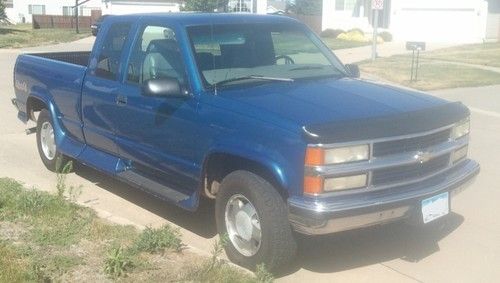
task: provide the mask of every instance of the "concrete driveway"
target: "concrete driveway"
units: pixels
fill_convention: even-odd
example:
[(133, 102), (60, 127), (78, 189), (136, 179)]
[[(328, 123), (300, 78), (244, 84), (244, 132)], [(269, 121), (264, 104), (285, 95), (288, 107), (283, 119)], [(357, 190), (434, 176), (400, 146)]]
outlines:
[[(500, 86), (439, 91), (433, 94), (447, 99), (464, 101), (472, 110), (472, 141), (469, 154), (481, 163), (482, 171), (474, 185), (451, 202), (453, 212), (447, 219), (422, 228), (396, 224), (327, 236), (300, 239), (300, 249), (297, 260), (278, 280), (285, 282), (466, 282), (497, 282), (500, 278), (500, 219), (497, 215), (500, 197), (500, 178), (498, 166), (500, 159)], [(109, 178), (89, 168), (78, 166), (76, 172), (68, 176), (68, 184), (82, 188), (78, 201), (97, 210), (101, 216), (115, 222), (140, 226), (158, 226), (167, 223), (180, 227), (186, 244), (203, 251), (209, 251), (216, 236), (215, 224), (213, 218), (213, 205), (209, 202), (203, 202), (199, 213), (189, 213), (168, 205), (124, 184)], [(17, 120), (15, 111), (9, 100), (13, 97), (12, 72), (18, 51), (0, 50), (0, 168), (0, 177), (10, 177), (43, 190), (54, 190), (56, 176), (45, 169), (38, 156), (34, 135), (24, 135), (25, 126)], [(64, 44), (53, 47), (32, 48), (31, 50), (86, 50), (92, 44), (92, 38), (70, 44)]]

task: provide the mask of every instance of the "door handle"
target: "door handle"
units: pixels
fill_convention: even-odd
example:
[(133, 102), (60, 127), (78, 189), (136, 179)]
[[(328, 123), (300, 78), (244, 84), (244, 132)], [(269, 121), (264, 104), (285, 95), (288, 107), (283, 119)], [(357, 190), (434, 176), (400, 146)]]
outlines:
[(126, 96), (118, 95), (116, 98), (116, 104), (120, 106), (124, 106), (127, 105), (127, 98)]

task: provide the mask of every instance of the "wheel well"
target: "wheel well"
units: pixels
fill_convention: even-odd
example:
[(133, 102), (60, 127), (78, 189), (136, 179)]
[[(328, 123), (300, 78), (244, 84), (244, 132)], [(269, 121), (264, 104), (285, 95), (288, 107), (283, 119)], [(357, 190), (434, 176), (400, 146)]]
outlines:
[(34, 115), (34, 112), (37, 112), (42, 110), (43, 109), (47, 109), (47, 105), (41, 100), (35, 97), (30, 96), (27, 101), (27, 112), (28, 118), (29, 116), (31, 120), (36, 121), (36, 119)]
[(243, 170), (251, 172), (263, 178), (273, 186), (285, 200), (288, 195), (286, 190), (278, 181), (275, 175), (265, 166), (258, 162), (245, 158), (230, 154), (220, 153), (216, 153), (209, 156), (205, 162), (204, 167), (204, 194), (209, 197), (214, 197), (218, 190), (218, 186), (226, 176), (232, 172), (239, 170)]

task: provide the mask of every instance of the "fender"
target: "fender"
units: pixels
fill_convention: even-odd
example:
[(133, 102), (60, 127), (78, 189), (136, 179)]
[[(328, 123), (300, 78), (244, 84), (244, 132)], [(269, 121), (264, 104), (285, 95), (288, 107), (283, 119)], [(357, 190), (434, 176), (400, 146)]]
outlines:
[(286, 159), (275, 151), (271, 151), (268, 147), (245, 143), (244, 144), (240, 142), (236, 143), (226, 141), (224, 142), (220, 142), (216, 144), (209, 150), (204, 159), (202, 173), (206, 172), (206, 165), (209, 158), (214, 154), (226, 154), (253, 161), (261, 165), (270, 172), (277, 182), (280, 187), (287, 191), (289, 190), (290, 184), (290, 178), (288, 174), (293, 171), (287, 165)]
[(50, 113), (53, 120), (54, 133), (57, 149), (65, 155), (75, 158), (82, 152), (86, 145), (70, 137), (66, 134), (66, 130), (62, 124), (61, 120), (61, 116), (57, 107), (51, 98), (50, 94), (47, 93), (47, 91), (38, 87), (33, 87), (28, 97), (28, 99), (33, 97), (43, 102), (47, 107), (47, 109)]

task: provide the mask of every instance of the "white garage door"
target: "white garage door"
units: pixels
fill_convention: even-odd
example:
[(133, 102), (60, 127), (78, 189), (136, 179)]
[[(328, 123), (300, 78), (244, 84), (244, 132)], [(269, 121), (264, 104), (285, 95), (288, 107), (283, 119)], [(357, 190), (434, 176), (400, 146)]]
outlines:
[(489, 39), (500, 39), (500, 13), (498, 14), (489, 14), (487, 24), (487, 33), (486, 38)]
[(427, 0), (415, 1), (402, 0), (399, 6), (395, 5), (391, 18), (390, 28), (396, 39), (403, 40), (410, 40), (432, 42), (475, 42), (480, 41), (485, 38), (487, 13), (485, 2), (478, 0), (464, 0), (460, 1), (436, 0), (431, 1)]

